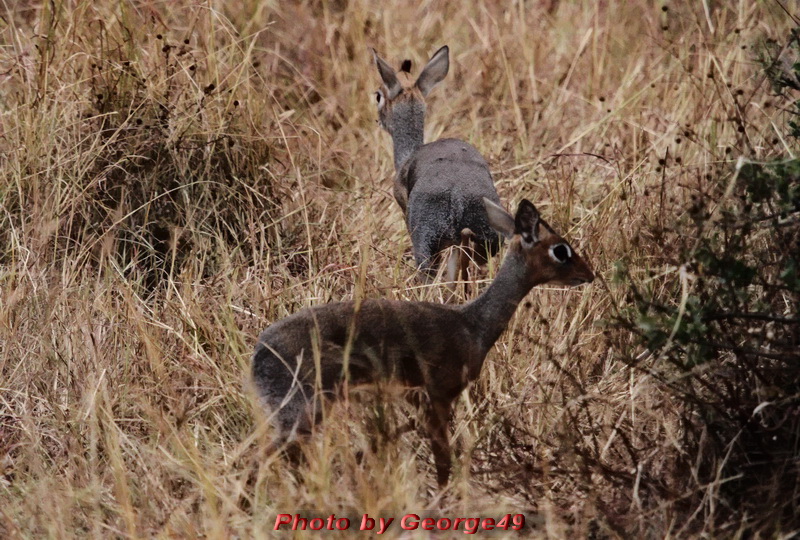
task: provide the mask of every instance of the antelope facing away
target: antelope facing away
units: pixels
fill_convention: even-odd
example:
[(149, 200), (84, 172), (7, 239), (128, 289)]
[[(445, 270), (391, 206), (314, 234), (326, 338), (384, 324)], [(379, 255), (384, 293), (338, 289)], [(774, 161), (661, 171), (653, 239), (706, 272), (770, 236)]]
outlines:
[(462, 245), (462, 251), (454, 251), (448, 263), (447, 280), (453, 283), (459, 270), (466, 272), (467, 257), (464, 248), (481, 264), (497, 252), (500, 240), (489, 224), (482, 200), (485, 197), (496, 203), (500, 202), (486, 161), (473, 146), (461, 140), (448, 138), (424, 144), (425, 97), (447, 75), (449, 68), (449, 49), (445, 45), (434, 54), (415, 81), (410, 76), (411, 61), (405, 59), (398, 74), (373, 50), (374, 57), (383, 85), (375, 94), (380, 124), (393, 138), (395, 174), (393, 193), (404, 214), (412, 241), (414, 257), (418, 267), (428, 275), (432, 275), (435, 256), (450, 246)]
[(490, 200), (484, 199), (489, 221), (496, 230), (511, 239), (505, 259), (491, 285), (473, 301), (460, 305), (373, 299), (339, 302), (304, 309), (269, 326), (259, 337), (253, 358), (252, 375), (262, 403), (270, 410), (278, 433), (272, 447), (277, 448), (308, 434), (321, 419), (325, 402), (340, 398), (345, 387), (391, 379), (408, 387), (421, 387), (428, 398), (426, 424), (431, 441), (439, 486), (445, 486), (450, 475), (450, 453), (448, 427), (451, 404), (468, 384), (479, 376), (487, 353), (505, 329), (519, 304), (533, 286), (549, 283), (573, 286), (593, 281), (594, 275), (586, 262), (541, 219), (534, 205), (527, 200), (522, 201), (514, 217)]

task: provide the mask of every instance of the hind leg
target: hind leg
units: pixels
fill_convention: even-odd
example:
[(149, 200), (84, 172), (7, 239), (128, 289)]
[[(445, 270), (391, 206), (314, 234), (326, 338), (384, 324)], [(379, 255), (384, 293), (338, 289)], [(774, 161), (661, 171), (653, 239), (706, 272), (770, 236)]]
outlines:
[(425, 281), (431, 281), (435, 276), (435, 263), (436, 256), (441, 249), (453, 243), (446, 243), (442, 245), (443, 241), (440, 227), (435, 224), (431, 224), (424, 214), (425, 207), (418, 204), (410, 206), (407, 224), (412, 243), (414, 256), (418, 269), (423, 274)]
[(278, 400), (271, 400), (270, 407), (274, 412), (273, 422), (278, 431), (276, 442), (286, 443), (306, 438), (310, 435), (312, 428), (318, 421), (320, 416), (313, 398), (313, 390), (309, 387), (302, 387), (298, 385), (291, 389), (291, 393)]
[(275, 429), (273, 438), (260, 454), (261, 458), (251, 471), (247, 485), (254, 489), (262, 466), (278, 462), (277, 466), (293, 477), (299, 484), (304, 482), (303, 466), (308, 462), (302, 443), (309, 437), (313, 423), (311, 419), (310, 411), (304, 399), (291, 399), (281, 408), (279, 404), (273, 407), (267, 406), (274, 411), (270, 417), (271, 423)]
[(301, 443), (310, 433), (314, 423), (310, 403), (298, 383), (295, 391), (291, 385), (274, 385), (260, 388), (260, 401), (268, 413), (268, 420), (274, 429), (274, 434), (269, 444), (256, 450), (247, 460), (249, 463), (244, 484), (245, 490), (240, 494), (239, 503), (243, 508), (250, 508), (254, 491), (264, 476), (263, 467), (273, 465), (277, 460), (279, 467), (286, 468), (284, 464), (289, 464), (287, 472), (294, 475), (298, 482), (302, 482), (303, 476), (297, 469), (306, 462)]
[(432, 267), (434, 262), (436, 244), (435, 239), (427, 230), (419, 228), (411, 231), (411, 237), (414, 257), (418, 268), (426, 273), (430, 273)]
[(435, 264), (435, 251), (429, 243), (427, 239), (423, 241), (419, 241), (412, 236), (413, 249), (414, 255), (418, 270), (420, 271), (422, 280), (427, 283), (432, 281), (435, 277), (436, 273)]
[[(415, 260), (425, 282), (431, 282), (437, 276), (437, 263), (441, 252), (452, 246), (457, 246), (458, 242), (447, 236), (443, 236), (426, 230), (413, 231), (411, 235)], [(458, 257), (458, 250), (453, 250), (451, 257), (445, 263), (445, 274), (444, 279), (449, 282), (455, 281), (460, 261)], [(452, 285), (447, 286), (452, 289)]]
[(307, 368), (303, 365), (310, 360), (303, 358), (303, 354), (286, 358), (266, 344), (258, 345), (253, 361), (253, 379), (261, 402), (268, 414), (268, 418), (277, 431), (268, 449), (270, 454), (283, 450), (286, 444), (309, 434), (316, 420), (314, 408), (314, 388), (307, 381)]

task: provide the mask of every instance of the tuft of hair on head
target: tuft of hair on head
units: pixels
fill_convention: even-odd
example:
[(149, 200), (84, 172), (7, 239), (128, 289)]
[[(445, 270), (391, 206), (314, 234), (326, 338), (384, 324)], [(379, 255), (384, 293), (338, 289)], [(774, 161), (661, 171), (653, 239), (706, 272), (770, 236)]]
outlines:
[(400, 70), (402, 72), (410, 73), (411, 71), (412, 63), (410, 59), (407, 59), (403, 61), (401, 65)]

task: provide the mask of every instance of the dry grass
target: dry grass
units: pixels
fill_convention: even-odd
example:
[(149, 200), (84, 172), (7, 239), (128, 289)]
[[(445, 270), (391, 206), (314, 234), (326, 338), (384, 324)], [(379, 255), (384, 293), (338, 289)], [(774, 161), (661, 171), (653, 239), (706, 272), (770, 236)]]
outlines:
[[(639, 353), (633, 339), (604, 324), (627, 302), (626, 289), (610, 280), (616, 261), (627, 260), (632, 274), (645, 276), (694, 189), (724, 173), (740, 155), (759, 160), (792, 152), (781, 135), (785, 121), (754, 58), (760, 39), (783, 39), (792, 23), (777, 2), (667, 2), (576, 2), (542, 1), (468, 5), (454, 0), (381, 7), (365, 1), (71, 2), (2, 2), (0, 62), (0, 532), (4, 537), (141, 536), (269, 537), (277, 513), (463, 516), (526, 512), (533, 536), (732, 536), (741, 524), (721, 521), (712, 486), (697, 486), (682, 469), (681, 404), (668, 399), (653, 380), (619, 360)], [(428, 444), (418, 433), (383, 438), (373, 453), (368, 439), (389, 432), (409, 410), (364, 394), (339, 407), (308, 447), (309, 463), (293, 473), (282, 461), (262, 455), (271, 435), (248, 384), (250, 356), (258, 330), (304, 306), (360, 295), (442, 300), (446, 288), (417, 286), (402, 217), (390, 194), (391, 144), (377, 126), (371, 94), (379, 80), (366, 47), (373, 46), (395, 65), (408, 54), (417, 68), (443, 43), (451, 47), (451, 74), (432, 95), (427, 140), (450, 135), (471, 141), (489, 160), (501, 198), (511, 207), (525, 196), (586, 255), (602, 278), (583, 290), (535, 290), (490, 355), (480, 381), (460, 399), (455, 418), (456, 477), (445, 495), (436, 493)], [(663, 268), (663, 278), (643, 285), (658, 291), (676, 269)]]

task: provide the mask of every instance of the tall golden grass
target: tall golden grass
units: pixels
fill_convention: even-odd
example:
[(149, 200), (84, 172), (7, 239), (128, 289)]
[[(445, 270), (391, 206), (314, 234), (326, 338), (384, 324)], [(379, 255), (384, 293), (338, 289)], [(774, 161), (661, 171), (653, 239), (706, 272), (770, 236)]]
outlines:
[[(793, 152), (783, 135), (784, 117), (755, 58), (761, 41), (785, 38), (793, 22), (778, 2), (689, 2), (430, 1), (374, 4), (366, 1), (101, 1), (0, 2), (0, 522), (2, 537), (270, 537), (277, 514), (402, 517), (406, 512), (445, 517), (527, 514), (527, 536), (734, 536), (741, 524), (723, 521), (712, 485), (697, 485), (681, 467), (681, 408), (646, 374), (620, 361), (644, 351), (608, 322), (628, 301), (626, 288), (610, 279), (617, 260), (630, 260), (629, 274), (647, 276), (673, 222), (687, 211), (692, 188), (727, 171), (739, 156), (760, 160)], [(260, 329), (302, 307), (360, 295), (443, 301), (448, 289), (417, 282), (402, 216), (391, 196), (392, 158), (389, 137), (378, 128), (372, 94), (379, 81), (368, 46), (395, 64), (408, 57), (417, 69), (444, 43), (451, 47), (451, 74), (431, 95), (425, 139), (456, 136), (474, 144), (489, 161), (500, 196), (510, 209), (524, 196), (589, 259), (601, 278), (585, 289), (535, 289), (491, 354), (480, 379), (459, 401), (455, 417), (455, 476), (447, 492), (437, 492), (425, 434), (391, 435), (411, 409), (364, 391), (336, 409), (306, 446), (307, 462), (296, 469), (263, 452), (272, 434), (248, 381), (250, 355)], [(677, 270), (667, 267), (643, 285), (658, 292)]]

